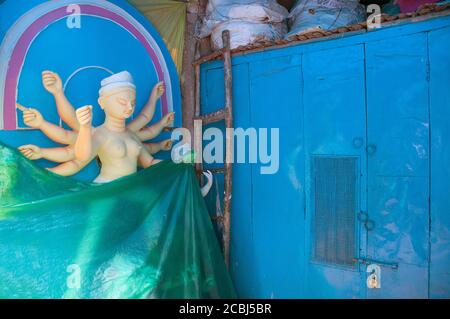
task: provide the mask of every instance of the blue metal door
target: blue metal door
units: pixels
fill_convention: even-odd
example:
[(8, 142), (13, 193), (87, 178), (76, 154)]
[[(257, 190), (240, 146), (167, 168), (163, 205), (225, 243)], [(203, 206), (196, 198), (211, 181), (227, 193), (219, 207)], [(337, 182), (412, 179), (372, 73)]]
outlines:
[(429, 234), (429, 132), (428, 69), (427, 36), (425, 32), (412, 35), (372, 42), (366, 45), (367, 108), (368, 140), (367, 150), (368, 166), (368, 218), (367, 255), (361, 262), (379, 264), (381, 272), (378, 276), (381, 288), (367, 289), (367, 298), (428, 298)]
[(428, 33), (430, 69), (430, 110), (431, 134), (430, 183), (430, 212), (431, 216), (430, 253), (430, 298), (450, 298), (450, 292), (450, 211), (450, 190), (449, 186), (450, 176), (450, 127), (449, 123), (450, 113), (450, 27), (432, 31)]
[(364, 276), (356, 259), (365, 254), (365, 232), (358, 222), (359, 212), (365, 209), (366, 203), (365, 193), (366, 169), (365, 143), (366, 125), (364, 62), (364, 47), (360, 45), (305, 53), (303, 57), (304, 92), (303, 99), (305, 134), (304, 140), (306, 151), (305, 161), (306, 211), (306, 236), (308, 240), (306, 246), (306, 285), (307, 297), (318, 298), (363, 298), (365, 293), (363, 282)]
[(273, 144), (278, 142), (276, 138), (272, 139), (274, 132), (267, 132), (269, 152), (275, 157), (278, 149), (279, 157), (278, 170), (273, 174), (262, 174), (261, 168), (266, 165), (262, 160), (251, 168), (252, 195), (252, 211), (253, 225), (252, 232), (254, 247), (254, 266), (251, 276), (255, 279), (254, 284), (258, 293), (257, 297), (268, 298), (298, 298), (303, 286), (302, 263), (304, 259), (304, 235), (302, 231), (304, 226), (303, 173), (303, 151), (301, 147), (303, 136), (301, 109), (297, 106), (301, 99), (302, 83), (300, 55), (289, 55), (273, 59), (267, 59), (255, 62), (250, 65), (250, 91), (251, 123), (258, 131), (259, 154), (268, 151), (263, 147), (265, 138), (260, 129), (272, 128), (279, 129), (279, 147)]

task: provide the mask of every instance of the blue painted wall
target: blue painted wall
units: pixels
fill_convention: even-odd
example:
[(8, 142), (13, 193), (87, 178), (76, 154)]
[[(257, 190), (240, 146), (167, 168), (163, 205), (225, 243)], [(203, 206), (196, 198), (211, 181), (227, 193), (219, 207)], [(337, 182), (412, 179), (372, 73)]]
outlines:
[[(259, 164), (234, 164), (231, 248), (231, 272), (240, 297), (273, 298), (398, 298), (402, 297), (425, 298), (450, 297), (450, 147), (450, 16), (444, 16), (413, 23), (407, 22), (370, 32), (363, 31), (328, 40), (318, 40), (307, 43), (233, 57), (233, 100), (235, 127), (278, 127), (280, 131), (280, 170), (274, 175), (260, 175)], [(201, 102), (204, 112), (215, 111), (224, 104), (223, 71), (221, 62), (215, 61), (201, 65)], [(352, 262), (352, 258), (381, 265), (381, 289), (368, 289), (366, 285), (366, 263)], [(331, 159), (329, 179), (321, 177), (317, 164), (321, 158)], [(349, 170), (340, 164), (339, 159), (349, 159), (353, 166)], [(343, 215), (341, 209), (350, 212), (345, 221), (338, 218)], [(215, 210), (215, 201), (209, 200), (211, 212)]]

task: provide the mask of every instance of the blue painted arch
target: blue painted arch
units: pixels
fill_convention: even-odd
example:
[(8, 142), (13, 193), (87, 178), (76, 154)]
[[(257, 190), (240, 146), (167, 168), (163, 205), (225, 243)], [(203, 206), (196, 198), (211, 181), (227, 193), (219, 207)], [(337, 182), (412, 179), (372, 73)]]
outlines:
[[(60, 123), (51, 95), (43, 89), (40, 78), (42, 70), (51, 70), (59, 73), (64, 83), (72, 76), (66, 87), (66, 95), (75, 107), (90, 104), (94, 105), (94, 124), (101, 124), (104, 115), (97, 104), (99, 81), (110, 73), (106, 70), (117, 72), (127, 70), (133, 75), (137, 88), (137, 114), (146, 102), (153, 86), (158, 80), (155, 65), (142, 43), (142, 38), (138, 38), (122, 25), (113, 20), (90, 14), (84, 15), (81, 10), (81, 28), (67, 28), (66, 19), (58, 19), (44, 27), (36, 36), (27, 50), (18, 81), (16, 95), (17, 101), (24, 105), (35, 107), (40, 110), (46, 119), (54, 123)], [(81, 0), (69, 2), (73, 4), (88, 5), (106, 6), (111, 12), (127, 17), (126, 21), (134, 23), (133, 27), (148, 34), (153, 42), (154, 49), (161, 54), (158, 58), (170, 80), (168, 84), (171, 91), (168, 100), (171, 100), (168, 111), (176, 111), (175, 126), (181, 126), (181, 96), (178, 75), (171, 57), (161, 38), (151, 23), (126, 1), (117, 0), (111, 1)], [(17, 33), (17, 21), (23, 21), (27, 19), (37, 20), (39, 15), (33, 18), (33, 13), (43, 6), (47, 5), (49, 1), (14, 1), (8, 0), (0, 6), (0, 39), (4, 49), (8, 43), (7, 40)], [(21, 117), (17, 115), (17, 130), (0, 131), (0, 140), (8, 145), (15, 146), (31, 143), (45, 147), (55, 145), (40, 132), (35, 130), (24, 129)], [(76, 177), (87, 180), (91, 179), (98, 171), (97, 164), (93, 163)], [(158, 120), (162, 115), (161, 103), (158, 104), (153, 122)], [(14, 61), (9, 60), (8, 68), (14, 67)], [(44, 161), (38, 162), (46, 167), (51, 164)], [(7, 59), (5, 54), (1, 59)], [(169, 136), (166, 134), (160, 138)]]

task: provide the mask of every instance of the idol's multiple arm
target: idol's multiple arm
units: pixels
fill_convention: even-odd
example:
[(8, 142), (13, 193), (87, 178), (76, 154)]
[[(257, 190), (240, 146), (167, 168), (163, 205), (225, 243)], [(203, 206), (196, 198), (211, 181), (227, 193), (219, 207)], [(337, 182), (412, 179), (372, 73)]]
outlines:
[[(44, 87), (49, 93), (53, 95), (58, 113), (60, 117), (73, 131), (67, 130), (59, 126), (45, 120), (41, 113), (36, 109), (23, 106), (17, 103), (17, 108), (23, 112), (23, 116), (24, 122), (27, 126), (41, 130), (47, 137), (53, 141), (68, 146), (64, 147), (46, 148), (41, 148), (34, 145), (25, 145), (18, 147), (23, 155), (32, 160), (44, 158), (54, 162), (64, 163), (75, 159), (75, 152), (79, 153), (82, 159), (77, 161), (87, 160), (90, 156), (87, 155), (90, 144), (86, 138), (90, 133), (92, 127), (81, 129), (77, 116), (77, 112), (64, 93), (61, 80), (58, 74), (50, 71), (44, 71), (42, 74), (42, 82)], [(149, 98), (146, 104), (138, 116), (126, 126), (127, 128), (136, 134), (141, 141), (146, 141), (154, 138), (160, 134), (165, 127), (171, 126), (174, 120), (174, 113), (170, 112), (155, 124), (145, 127), (152, 119), (154, 115), (157, 101), (164, 94), (165, 88), (163, 81), (155, 85)], [(143, 143), (149, 154), (154, 154), (162, 150), (169, 150), (171, 145), (171, 141), (167, 140), (162, 142), (152, 143)], [(59, 165), (60, 169), (56, 169), (57, 172), (64, 167), (73, 170), (82, 166), (73, 164), (67, 165)], [(81, 139), (76, 138), (81, 133)]]

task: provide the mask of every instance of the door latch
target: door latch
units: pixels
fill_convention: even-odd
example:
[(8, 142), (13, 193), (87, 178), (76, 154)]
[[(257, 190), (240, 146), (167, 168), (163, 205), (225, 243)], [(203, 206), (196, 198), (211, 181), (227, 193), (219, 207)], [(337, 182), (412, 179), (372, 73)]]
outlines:
[(369, 274), (366, 281), (367, 287), (370, 289), (377, 289), (381, 288), (381, 268), (379, 265), (375, 264), (371, 264), (367, 266), (366, 272), (369, 273)]
[(394, 263), (377, 260), (366, 258), (353, 258), (353, 262), (362, 264), (367, 265), (375, 264), (380, 266), (382, 267), (386, 267), (390, 268), (394, 270), (398, 269), (398, 263)]

